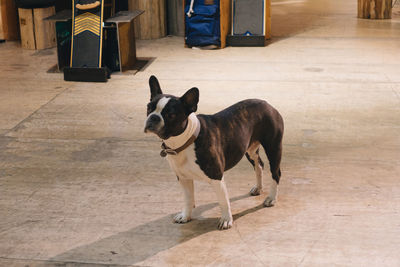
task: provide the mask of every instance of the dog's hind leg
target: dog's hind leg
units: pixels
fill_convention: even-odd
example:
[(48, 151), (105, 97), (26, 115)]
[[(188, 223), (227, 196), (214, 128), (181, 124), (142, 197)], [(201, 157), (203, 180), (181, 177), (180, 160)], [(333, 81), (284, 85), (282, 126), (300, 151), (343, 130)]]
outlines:
[(267, 145), (263, 144), (266, 153), (269, 160), (270, 165), (270, 169), (272, 176), (272, 182), (269, 193), (268, 197), (266, 198), (264, 202), (264, 206), (269, 207), (274, 206), (277, 200), (278, 189), (278, 185), (280, 180), (281, 174), (280, 165), (282, 153), (282, 146), (281, 139), (277, 142), (273, 144), (275, 145)]
[(227, 229), (231, 228), (233, 224), (233, 219), (231, 210), (230, 206), (230, 202), (227, 190), (223, 176), (221, 180), (211, 180), (211, 184), (218, 198), (219, 203), (221, 210), (221, 217), (219, 222), (218, 227), (220, 230)]
[(178, 178), (184, 193), (184, 207), (181, 213), (178, 213), (174, 218), (174, 222), (177, 223), (185, 223), (190, 221), (191, 219), (192, 210), (194, 206), (194, 185), (193, 180), (189, 179), (184, 179)]
[(253, 143), (248, 149), (245, 155), (254, 168), (256, 176), (256, 185), (250, 190), (250, 194), (253, 196), (260, 195), (263, 185), (263, 180), (262, 173), (264, 166), (264, 164), (259, 155), (259, 148), (260, 144), (258, 143)]

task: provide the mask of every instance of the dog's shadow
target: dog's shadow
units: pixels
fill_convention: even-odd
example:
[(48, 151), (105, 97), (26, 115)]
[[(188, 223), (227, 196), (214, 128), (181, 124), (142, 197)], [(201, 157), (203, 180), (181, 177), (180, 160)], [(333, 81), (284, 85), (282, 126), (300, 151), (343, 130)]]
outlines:
[[(217, 218), (202, 218), (201, 214), (206, 211), (217, 207), (219, 203), (211, 203), (197, 207), (194, 211), (193, 217), (197, 218), (186, 224), (176, 224), (172, 222), (174, 214), (171, 214), (145, 224), (138, 226), (127, 231), (116, 234), (87, 245), (81, 246), (65, 252), (54, 257), (49, 260), (57, 262), (79, 262), (92, 263), (132, 265), (141, 262), (158, 253), (199, 236), (212, 231), (217, 231)], [(263, 208), (262, 204), (233, 215), (234, 220)], [(247, 194), (239, 196), (229, 199), (234, 202), (251, 196)]]

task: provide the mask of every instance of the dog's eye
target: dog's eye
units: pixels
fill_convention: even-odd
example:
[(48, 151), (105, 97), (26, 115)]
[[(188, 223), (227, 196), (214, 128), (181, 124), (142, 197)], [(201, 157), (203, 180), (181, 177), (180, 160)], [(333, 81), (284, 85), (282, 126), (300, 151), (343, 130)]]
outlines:
[(176, 116), (176, 114), (172, 113), (168, 113), (168, 115), (167, 115), (169, 119), (174, 119)]

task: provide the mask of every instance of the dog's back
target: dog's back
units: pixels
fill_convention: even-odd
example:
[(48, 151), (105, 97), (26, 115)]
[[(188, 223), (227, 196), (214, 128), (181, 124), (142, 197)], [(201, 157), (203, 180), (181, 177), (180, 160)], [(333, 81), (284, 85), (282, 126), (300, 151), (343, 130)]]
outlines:
[(196, 141), (196, 154), (198, 162), (207, 175), (214, 179), (218, 179), (222, 178), (223, 172), (235, 166), (242, 158), (250, 146), (258, 142), (267, 150), (272, 148), (274, 143), (281, 143), (283, 132), (283, 120), (279, 113), (265, 101), (256, 99), (249, 99), (237, 103), (213, 115), (198, 115), (201, 125), (201, 130), (199, 136)]

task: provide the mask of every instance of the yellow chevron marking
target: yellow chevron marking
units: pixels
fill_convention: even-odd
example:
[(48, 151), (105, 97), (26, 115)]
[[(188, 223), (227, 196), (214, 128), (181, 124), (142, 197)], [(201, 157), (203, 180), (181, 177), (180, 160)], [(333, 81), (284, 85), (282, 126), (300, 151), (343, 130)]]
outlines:
[(89, 12), (84, 12), (86, 13), (83, 13), (76, 17), (76, 18), (89, 17), (100, 17), (94, 14)]
[(96, 22), (100, 22), (100, 18), (99, 17), (95, 18), (90, 17), (87, 17), (83, 18), (75, 19), (75, 22), (90, 21)]
[(83, 24), (75, 25), (75, 28), (82, 28), (89, 27), (98, 28), (100, 27), (96, 24), (84, 23)]
[(77, 28), (74, 30), (81, 32), (86, 31), (84, 30), (89, 30), (93, 32), (98, 32), (99, 29), (90, 27), (85, 27), (87, 28)]
[(95, 24), (89, 24), (85, 23), (85, 24), (76, 25), (75, 28), (84, 28), (88, 27), (99, 28), (99, 26)]
[(80, 33), (86, 31), (90, 31), (95, 34), (97, 35), (99, 33), (97, 29), (87, 28), (83, 29), (77, 29), (76, 32)]
[(89, 31), (98, 36), (100, 36), (100, 28), (101, 30), (100, 23), (100, 17), (91, 13), (87, 12), (80, 15), (75, 18), (74, 33), (74, 35), (80, 34), (84, 31)]
[(73, 35), (77, 35), (85, 31), (87, 31), (91, 32), (96, 35), (99, 36), (100, 36), (100, 34), (98, 30), (86, 29), (82, 29), (84, 30), (79, 30), (75, 31), (75, 34)]

